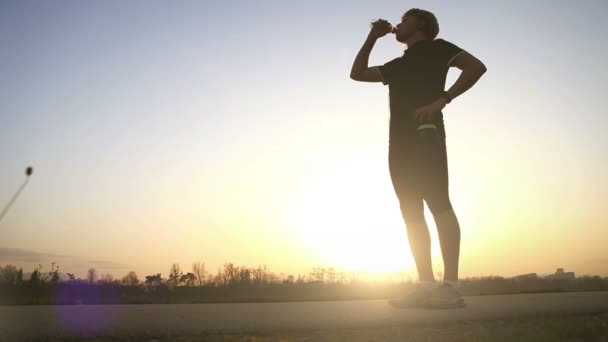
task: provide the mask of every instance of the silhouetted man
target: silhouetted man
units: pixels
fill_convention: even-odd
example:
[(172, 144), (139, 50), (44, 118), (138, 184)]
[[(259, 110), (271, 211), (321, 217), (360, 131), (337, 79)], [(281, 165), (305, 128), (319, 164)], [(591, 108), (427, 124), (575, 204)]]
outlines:
[[(485, 65), (471, 54), (444, 39), (436, 39), (439, 29), (436, 17), (430, 12), (415, 8), (407, 11), (402, 17), (402, 21), (396, 27), (395, 37), (398, 42), (406, 44), (407, 48), (403, 55), (379, 66), (368, 67), (369, 55), (377, 39), (391, 32), (391, 24), (382, 19), (375, 23), (354, 62), (350, 76), (353, 80), (367, 82), (381, 82), (389, 87), (390, 120), (388, 161), (391, 180), (398, 199), (406, 227), (409, 242), (415, 261), (420, 281), (416, 285), (414, 291), (390, 300), (391, 305), (401, 307), (449, 308), (466, 306), (458, 288), (458, 267), (460, 243), (460, 227), (449, 198), (448, 185), (448, 171), (445, 132), (442, 109), (454, 99), (473, 86), (486, 71)], [(423, 200), (427, 203), (436, 223), (445, 269), (443, 282), (438, 284), (434, 279), (431, 261), (431, 243), (428, 228), (424, 217)], [(445, 82), (449, 67), (456, 67), (463, 70), (456, 82), (445, 92)], [(423, 124), (435, 131), (435, 141), (420, 137), (420, 129)]]

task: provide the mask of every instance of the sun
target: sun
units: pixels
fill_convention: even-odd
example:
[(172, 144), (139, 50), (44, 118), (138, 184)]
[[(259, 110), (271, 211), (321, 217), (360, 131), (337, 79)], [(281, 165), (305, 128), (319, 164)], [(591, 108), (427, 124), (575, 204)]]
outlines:
[(299, 243), (320, 259), (326, 262), (328, 266), (346, 270), (358, 271), (374, 274), (382, 274), (407, 270), (414, 266), (406, 235), (405, 226), (400, 215), (398, 203), (390, 187), (380, 187), (368, 180), (381, 179), (384, 175), (371, 174), (373, 170), (360, 168), (354, 171), (335, 170), (313, 179), (302, 185), (298, 194), (292, 199), (288, 211), (288, 223)]

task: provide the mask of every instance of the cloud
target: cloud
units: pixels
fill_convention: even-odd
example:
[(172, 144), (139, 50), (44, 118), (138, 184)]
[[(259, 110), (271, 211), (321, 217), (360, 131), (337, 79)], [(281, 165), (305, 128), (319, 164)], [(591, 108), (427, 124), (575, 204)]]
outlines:
[(56, 258), (71, 258), (70, 256), (38, 252), (20, 249), (16, 248), (0, 247), (0, 261), (5, 262), (5, 261), (22, 262), (36, 262), (45, 261), (49, 259)]
[(604, 265), (608, 264), (608, 258), (595, 258), (593, 259), (589, 259), (585, 260), (586, 265), (587, 264), (594, 265)]
[(24, 263), (45, 264), (53, 260), (64, 267), (71, 268), (80, 268), (87, 269), (91, 267), (102, 269), (123, 269), (128, 268), (128, 266), (117, 262), (105, 260), (89, 260), (79, 257), (27, 250), (16, 248), (0, 247), (0, 264), (5, 263)]
[(129, 267), (123, 264), (111, 261), (101, 260), (89, 260), (88, 262), (91, 266), (92, 267), (96, 267), (104, 269), (124, 269)]

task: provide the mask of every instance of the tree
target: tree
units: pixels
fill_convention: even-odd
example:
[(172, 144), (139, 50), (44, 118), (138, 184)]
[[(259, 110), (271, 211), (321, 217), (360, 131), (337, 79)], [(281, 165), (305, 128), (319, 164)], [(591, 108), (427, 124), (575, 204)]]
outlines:
[(286, 279), (284, 281), (283, 279), (283, 284), (286, 284), (291, 285), (295, 283), (295, 277), (292, 275), (288, 275)]
[(35, 285), (39, 285), (41, 282), (41, 281), (39, 269), (40, 265), (32, 272), (30, 279), (29, 280), (29, 284)]
[(245, 267), (241, 267), (239, 270), (239, 282), (242, 284), (248, 285), (251, 283), (252, 277), (252, 272), (249, 268)]
[(3, 268), (0, 267), (0, 274), (1, 282), (3, 282), (9, 284), (16, 284), (17, 279), (19, 272), (16, 267), (16, 266), (8, 264)]
[(60, 278), (57, 269), (57, 271), (52, 272), (51, 278), (50, 280), (51, 284), (57, 284), (59, 282)]
[(188, 272), (188, 273), (181, 276), (179, 281), (180, 283), (184, 283), (187, 286), (193, 286), (195, 283), (197, 279), (196, 275), (194, 273)]
[(327, 277), (328, 281), (330, 284), (334, 284), (336, 281), (336, 270), (335, 272), (334, 268), (328, 268), (327, 271)]
[(173, 263), (170, 269), (170, 272), (168, 281), (169, 285), (176, 286), (179, 284), (179, 281), (182, 275), (182, 271), (178, 263)]
[(198, 262), (193, 264), (193, 272), (196, 277), (198, 284), (199, 287), (204, 285), (205, 281), (206, 274), (205, 265), (206, 264)]
[(99, 280), (100, 283), (112, 283), (113, 281), (114, 280), (112, 275), (110, 274), (106, 274), (102, 273)]
[(95, 268), (90, 268), (87, 272), (87, 279), (90, 285), (96, 282), (97, 278), (97, 274)]
[(136, 286), (140, 284), (140, 282), (137, 275), (134, 271), (130, 271), (127, 275), (123, 277), (121, 281), (122, 283), (123, 284), (127, 286)]
[(16, 284), (18, 285), (22, 285), (23, 283), (23, 272), (21, 267), (19, 270), (18, 276), (17, 274)]
[(263, 269), (260, 264), (257, 266), (259, 267), (252, 270), (253, 280), (254, 284), (258, 284), (267, 283), (271, 281), (270, 277), (271, 279), (270, 273), (266, 265), (263, 266)]
[(59, 272), (59, 267), (58, 265), (56, 269), (55, 266), (55, 262), (52, 262), (52, 267), (50, 273), (49, 271), (50, 279), (50, 283), (53, 284), (57, 284), (59, 281), (59, 275), (58, 270)]
[(162, 282), (161, 273), (159, 273), (155, 275), (146, 276), (145, 284), (150, 287), (158, 286), (163, 283)]
[(326, 272), (325, 268), (316, 267), (310, 272), (311, 280), (313, 281), (324, 282), (325, 272)]
[(221, 268), (218, 268), (218, 270), (216, 275), (214, 278), (214, 284), (217, 285), (226, 285), (227, 278), (225, 276), (222, 272)]
[(224, 263), (223, 267), (224, 267), (223, 273), (224, 279), (224, 283), (227, 284), (232, 284), (236, 282), (238, 272), (238, 268), (232, 263)]

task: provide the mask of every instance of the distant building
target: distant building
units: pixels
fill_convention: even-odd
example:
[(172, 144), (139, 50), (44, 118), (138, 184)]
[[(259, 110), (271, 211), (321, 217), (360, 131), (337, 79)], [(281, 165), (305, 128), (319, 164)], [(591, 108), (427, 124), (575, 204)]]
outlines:
[(545, 279), (562, 279), (571, 280), (575, 279), (575, 273), (573, 272), (564, 272), (564, 268), (557, 268), (556, 273), (545, 276)]
[(519, 280), (532, 279), (536, 279), (538, 278), (536, 273), (530, 273), (526, 274), (519, 275), (512, 277), (512, 279)]

